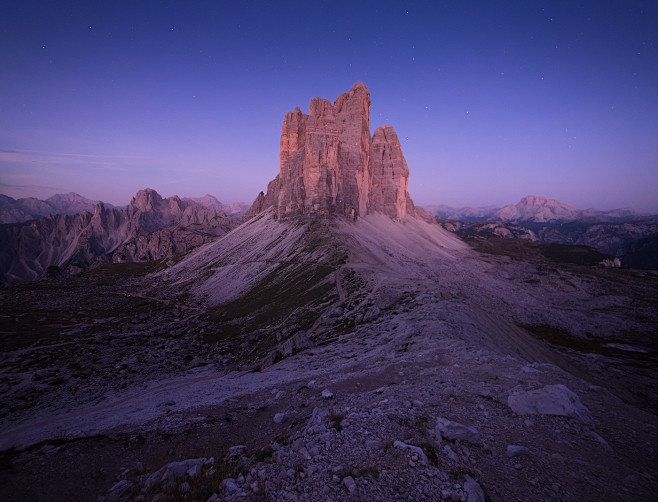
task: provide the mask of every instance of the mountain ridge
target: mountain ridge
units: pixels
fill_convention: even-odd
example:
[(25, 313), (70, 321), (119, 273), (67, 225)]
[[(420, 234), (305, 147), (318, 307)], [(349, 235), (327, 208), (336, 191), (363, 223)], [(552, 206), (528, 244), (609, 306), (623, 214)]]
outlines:
[[(56, 194), (46, 199), (30, 197), (16, 199), (4, 194), (0, 194), (0, 224), (21, 222), (39, 219), (54, 214), (72, 215), (86, 211), (92, 213), (100, 202), (107, 208), (125, 208), (126, 206), (117, 206), (104, 201), (89, 199), (74, 192)], [(225, 204), (221, 202), (214, 196), (207, 194), (201, 197), (182, 197), (182, 200), (190, 200), (209, 208), (224, 212), (237, 218), (241, 217), (247, 210), (249, 206), (243, 202), (236, 202)]]
[(527, 195), (515, 204), (508, 204), (502, 207), (493, 206), (477, 207), (466, 206), (459, 208), (446, 205), (429, 205), (423, 207), (432, 215), (446, 219), (454, 219), (468, 222), (483, 221), (523, 222), (546, 223), (567, 222), (574, 221), (603, 222), (621, 221), (646, 218), (654, 215), (639, 212), (631, 207), (627, 207), (610, 210), (599, 210), (594, 208), (578, 209), (571, 205), (555, 199), (532, 195)]
[(195, 202), (174, 196), (164, 199), (153, 189), (147, 188), (137, 192), (125, 208), (106, 207), (103, 203), (96, 204), (92, 212), (86, 211), (72, 215), (62, 214), (52, 214), (37, 220), (0, 225), (0, 282), (5, 284), (26, 280), (34, 280), (45, 277), (49, 271), (58, 274), (63, 273), (76, 273), (107, 262), (138, 262), (162, 259), (191, 249), (229, 231), (236, 223), (223, 212), (209, 208)]
[[(85, 211), (93, 212), (96, 205), (102, 201), (88, 199), (74, 192), (70, 192), (63, 194), (56, 194), (44, 200), (32, 197), (16, 199), (0, 193), (0, 223), (17, 223), (41, 218), (53, 214), (60, 214), (71, 215)], [(109, 204), (104, 204), (108, 207), (115, 207)]]
[(606, 211), (591, 209), (579, 210), (568, 204), (543, 197), (526, 196), (519, 203), (497, 208), (465, 208), (457, 209), (446, 206), (435, 206), (427, 208), (444, 228), (466, 238), (511, 238), (544, 243), (591, 247), (600, 252), (619, 259), (612, 262), (623, 267), (650, 269), (658, 269), (658, 262), (655, 251), (658, 241), (658, 215), (644, 215), (630, 208), (624, 208)]

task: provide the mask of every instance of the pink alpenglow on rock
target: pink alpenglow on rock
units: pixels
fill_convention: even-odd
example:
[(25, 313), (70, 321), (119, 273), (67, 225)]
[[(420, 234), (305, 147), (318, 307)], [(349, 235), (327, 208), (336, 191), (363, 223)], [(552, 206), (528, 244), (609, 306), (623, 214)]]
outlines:
[(247, 214), (253, 216), (272, 206), (278, 218), (299, 214), (340, 215), (352, 219), (374, 212), (381, 212), (395, 219), (402, 219), (409, 215), (415, 215), (415, 209), (407, 190), (409, 171), (396, 134), (392, 126), (379, 127), (371, 138), (369, 132), (370, 93), (364, 83), (356, 83), (348, 93), (341, 94), (333, 103), (319, 97), (311, 101), (309, 115), (303, 114), (299, 108), (287, 113), (284, 119), (280, 143), (280, 172), (268, 186), (266, 194), (260, 194)]
[(371, 178), (369, 207), (372, 212), (379, 211), (395, 219), (403, 219), (409, 210), (413, 215), (413, 204), (407, 192), (409, 170), (405, 159), (402, 153), (401, 146), (396, 133), (392, 126), (387, 125), (378, 127), (373, 134), (370, 146), (369, 170)]

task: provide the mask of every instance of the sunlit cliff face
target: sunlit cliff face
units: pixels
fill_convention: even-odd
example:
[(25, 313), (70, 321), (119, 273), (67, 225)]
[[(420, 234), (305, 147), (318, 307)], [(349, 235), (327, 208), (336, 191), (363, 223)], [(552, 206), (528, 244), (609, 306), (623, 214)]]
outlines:
[(333, 103), (317, 97), (311, 101), (309, 115), (302, 113), (299, 108), (286, 114), (282, 128), (280, 147), (280, 173), (268, 186), (268, 191), (261, 200), (257, 200), (251, 211), (255, 214), (273, 205), (279, 218), (296, 214), (341, 215), (353, 220), (368, 213), (381, 212), (394, 219), (403, 219), (406, 215), (415, 213), (413, 203), (407, 192), (409, 171), (397, 136), (392, 126), (378, 127), (371, 138), (369, 131), (370, 94), (364, 83), (356, 83), (348, 93), (341, 94)]

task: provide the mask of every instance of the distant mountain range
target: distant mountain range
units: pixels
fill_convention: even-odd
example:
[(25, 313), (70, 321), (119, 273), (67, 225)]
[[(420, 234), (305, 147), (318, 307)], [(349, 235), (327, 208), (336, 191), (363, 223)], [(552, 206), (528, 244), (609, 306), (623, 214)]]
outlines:
[[(47, 199), (43, 200), (34, 197), (15, 199), (6, 195), (0, 194), (0, 223), (18, 223), (26, 221), (39, 219), (51, 215), (72, 215), (84, 212), (94, 213), (96, 206), (101, 202), (106, 209), (122, 207), (97, 200), (92, 200), (73, 192), (63, 194), (57, 194)], [(250, 206), (242, 202), (223, 204), (214, 196), (206, 194), (205, 196), (196, 198), (186, 198), (182, 200), (192, 201), (210, 209), (221, 211), (230, 216), (240, 218)]]
[[(73, 215), (84, 211), (93, 212), (96, 205), (102, 201), (88, 199), (74, 192), (64, 194), (57, 194), (45, 200), (38, 199), (33, 197), (17, 199), (4, 195), (0, 194), (0, 223), (14, 223), (37, 219), (53, 214)], [(106, 203), (104, 205), (109, 208), (115, 207)]]
[(194, 198), (187, 197), (182, 200), (193, 201), (205, 207), (223, 212), (230, 216), (238, 218), (242, 217), (249, 208), (250, 206), (243, 202), (238, 202), (227, 204), (222, 203), (214, 196), (207, 194), (202, 197)]
[(444, 205), (424, 206), (430, 214), (443, 219), (452, 219), (466, 222), (487, 221), (548, 223), (577, 221), (590, 222), (613, 222), (626, 221), (644, 218), (649, 215), (640, 213), (629, 207), (605, 211), (593, 209), (578, 209), (566, 203), (540, 196), (528, 195), (515, 204), (510, 204), (500, 208), (491, 206), (485, 207), (468, 207), (456, 208)]
[(426, 210), (437, 218), (443, 227), (465, 238), (512, 238), (549, 243), (590, 246), (603, 253), (620, 258), (623, 267), (658, 269), (658, 215), (642, 214), (631, 208), (602, 211), (591, 209), (580, 210), (560, 201), (536, 196), (527, 196), (517, 203), (498, 208), (494, 207), (476, 208), (453, 208), (449, 206), (427, 206)]
[[(0, 284), (37, 279), (53, 273), (74, 273), (108, 262), (156, 260), (185, 252), (220, 236), (237, 226), (249, 208), (245, 203), (224, 204), (211, 195), (195, 198), (180, 198), (176, 196), (164, 199), (153, 189), (139, 191), (127, 206), (119, 208), (72, 193), (55, 195), (46, 200), (31, 198), (16, 199), (0, 194)], [(658, 216), (642, 215), (631, 208), (603, 211), (591, 209), (581, 210), (556, 200), (535, 196), (526, 196), (519, 203), (497, 208), (454, 208), (447, 206), (431, 206), (424, 208), (445, 228), (465, 238), (515, 238), (542, 242), (590, 246), (603, 253), (621, 258), (622, 267), (658, 269)]]
[[(237, 218), (228, 216), (224, 211), (211, 206), (222, 207), (218, 200), (210, 196), (203, 197), (205, 204), (175, 196), (164, 199), (154, 190), (147, 188), (138, 192), (124, 208), (109, 207), (99, 201), (88, 211), (90, 201), (76, 194), (54, 197), (40, 205), (38, 199), (21, 199), (17, 201), (5, 196), (10, 209), (9, 214), (17, 217), (22, 213), (11, 210), (13, 200), (15, 207), (33, 208), (32, 215), (48, 208), (48, 216), (21, 222), (0, 224), (0, 284), (39, 279), (47, 275), (73, 274), (107, 262), (140, 262), (162, 259), (191, 249), (223, 235), (236, 226)], [(74, 214), (66, 214), (76, 207), (85, 209)], [(3, 206), (2, 213), (8, 219)]]

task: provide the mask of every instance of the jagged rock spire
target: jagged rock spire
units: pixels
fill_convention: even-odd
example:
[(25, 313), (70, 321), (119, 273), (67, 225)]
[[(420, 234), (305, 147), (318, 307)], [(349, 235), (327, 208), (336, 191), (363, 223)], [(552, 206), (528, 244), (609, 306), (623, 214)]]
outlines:
[(311, 101), (309, 115), (304, 114), (298, 107), (285, 115), (280, 144), (280, 173), (268, 186), (267, 193), (259, 196), (248, 213), (252, 216), (273, 205), (279, 218), (297, 214), (340, 215), (353, 219), (371, 212), (382, 212), (397, 220), (415, 212), (407, 190), (409, 171), (396, 134), (391, 126), (379, 127), (371, 139), (369, 132), (370, 93), (364, 83), (356, 83), (349, 92), (340, 95), (333, 103), (318, 97)]

